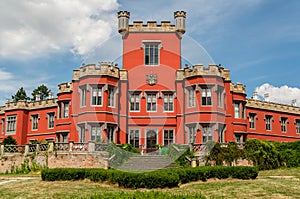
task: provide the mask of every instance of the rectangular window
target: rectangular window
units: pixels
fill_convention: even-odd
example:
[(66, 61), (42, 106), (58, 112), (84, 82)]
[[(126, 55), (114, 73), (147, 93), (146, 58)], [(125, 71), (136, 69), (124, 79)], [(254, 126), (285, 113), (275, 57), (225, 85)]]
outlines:
[(7, 115), (6, 122), (6, 133), (8, 134), (12, 134), (16, 132), (16, 123), (17, 115), (9, 115), (8, 117)]
[(245, 104), (242, 104), (242, 108), (241, 112), (242, 110), (241, 116), (244, 120), (245, 119), (246, 113)]
[(256, 121), (255, 123), (256, 119), (256, 114), (250, 113), (249, 116), (249, 126), (251, 129), (255, 129), (256, 127)]
[(86, 88), (81, 88), (80, 91), (80, 105), (81, 107), (85, 107), (86, 105)]
[(159, 44), (157, 43), (147, 43), (145, 44), (144, 45), (144, 59), (145, 65), (159, 65)]
[(174, 102), (173, 96), (174, 95), (170, 93), (168, 94), (164, 94), (164, 111), (173, 111), (174, 109), (174, 105), (173, 100)]
[(1, 127), (2, 125), (1, 131), (4, 135), (5, 131), (5, 121), (3, 117), (1, 120)]
[(235, 137), (236, 143), (242, 143), (243, 142), (242, 137), (242, 135), (238, 134), (236, 134)]
[(287, 121), (288, 119), (284, 117), (281, 117), (281, 131), (283, 132), (287, 132)]
[(201, 93), (202, 99), (201, 97), (202, 101), (202, 105), (207, 106), (212, 105), (212, 93), (211, 88), (202, 88), (202, 95)]
[(134, 93), (130, 94), (130, 111), (140, 111), (140, 94), (138, 93)]
[(62, 133), (62, 142), (64, 143), (68, 143), (68, 133)]
[(202, 142), (205, 143), (208, 141), (212, 141), (213, 139), (213, 131), (211, 126), (203, 126), (202, 138)]
[(164, 130), (164, 146), (168, 146), (174, 143), (174, 130)]
[(135, 130), (137, 129), (133, 130), (130, 130), (129, 138), (129, 142), (133, 147), (138, 148), (139, 148), (139, 130)]
[(299, 134), (300, 134), (300, 119), (296, 119), (296, 133)]
[(272, 116), (268, 115), (265, 116), (266, 126), (266, 130), (267, 130), (271, 131), (272, 129), (272, 125), (271, 124), (272, 120)]
[(187, 89), (188, 95), (188, 107), (195, 107), (196, 104), (195, 91), (193, 88), (189, 88)]
[(63, 102), (63, 107), (62, 118), (68, 118), (69, 116), (69, 102)]
[(116, 129), (112, 126), (108, 126), (107, 131), (107, 137), (108, 143), (114, 142), (114, 129)]
[(157, 110), (156, 107), (157, 103), (156, 94), (154, 93), (150, 93), (148, 94), (147, 95), (147, 111), (151, 112), (152, 110), (152, 112)]
[(193, 143), (194, 144), (196, 140), (196, 127), (197, 126), (193, 125), (188, 127), (189, 131), (189, 144)]
[(85, 126), (80, 126), (79, 129), (80, 127), (79, 132), (79, 141), (80, 143), (84, 143), (85, 141)]
[(113, 87), (109, 87), (108, 90), (108, 106), (111, 107), (115, 107), (115, 97), (116, 89)]
[(217, 96), (218, 102), (218, 107), (224, 107), (224, 87), (218, 86)]
[(55, 114), (56, 113), (52, 112), (47, 114), (48, 118), (48, 129), (50, 129), (54, 128), (54, 124)]
[(234, 103), (234, 118), (240, 118), (240, 104), (238, 103)]
[(218, 127), (218, 142), (223, 143), (224, 143), (224, 139), (225, 141), (224, 136), (224, 131), (226, 126), (224, 125), (226, 124), (220, 124), (219, 122)]
[(91, 136), (91, 141), (100, 142), (102, 142), (102, 133), (101, 126), (99, 125), (97, 126), (91, 126), (91, 134), (90, 132)]
[(37, 114), (33, 115), (31, 115), (32, 129), (33, 130), (37, 130), (38, 128), (38, 123), (39, 115)]
[(91, 105), (97, 106), (101, 106), (102, 104), (102, 88), (100, 87), (95, 87), (93, 88), (92, 89), (92, 94)]

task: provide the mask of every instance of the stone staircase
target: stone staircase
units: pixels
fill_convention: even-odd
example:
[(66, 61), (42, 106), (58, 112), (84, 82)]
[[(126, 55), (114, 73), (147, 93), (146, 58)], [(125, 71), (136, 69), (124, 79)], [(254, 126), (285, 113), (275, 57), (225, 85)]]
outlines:
[(160, 155), (151, 155), (143, 154), (145, 155), (140, 155), (132, 157), (127, 161), (120, 166), (115, 169), (126, 171), (149, 171), (162, 169), (165, 168), (176, 167), (178, 166), (174, 163), (172, 161), (168, 156)]

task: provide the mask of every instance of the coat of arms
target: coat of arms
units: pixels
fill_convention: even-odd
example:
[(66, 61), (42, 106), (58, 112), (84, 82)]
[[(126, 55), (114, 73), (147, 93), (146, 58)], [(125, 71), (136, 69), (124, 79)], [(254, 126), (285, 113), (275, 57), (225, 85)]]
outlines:
[(153, 84), (154, 86), (157, 82), (157, 76), (155, 73), (154, 75), (152, 71), (151, 73), (146, 75), (146, 83), (152, 86)]

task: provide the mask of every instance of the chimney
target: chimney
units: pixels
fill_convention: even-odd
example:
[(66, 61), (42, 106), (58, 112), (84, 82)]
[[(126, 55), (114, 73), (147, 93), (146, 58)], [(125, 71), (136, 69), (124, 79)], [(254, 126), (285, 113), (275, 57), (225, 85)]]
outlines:
[(293, 99), (291, 103), (291, 106), (297, 106), (297, 105), (296, 101), (298, 100), (294, 99)]
[(254, 100), (258, 100), (258, 94), (255, 90), (252, 95), (252, 99)]
[(53, 99), (54, 97), (54, 93), (53, 92), (49, 92), (48, 95), (48, 99)]
[(41, 94), (36, 94), (35, 97), (35, 101), (40, 101), (41, 100), (40, 95)]
[(265, 93), (264, 96), (264, 101), (269, 102), (269, 93)]

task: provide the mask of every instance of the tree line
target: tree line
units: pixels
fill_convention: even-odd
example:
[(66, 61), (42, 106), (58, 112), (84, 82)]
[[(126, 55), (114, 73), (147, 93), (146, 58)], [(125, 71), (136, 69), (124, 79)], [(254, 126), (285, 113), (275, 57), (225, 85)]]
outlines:
[(34, 89), (32, 93), (32, 97), (31, 98), (27, 96), (25, 89), (22, 87), (21, 86), (13, 96), (12, 94), (12, 98), (13, 102), (18, 102), (19, 100), (30, 101), (35, 101), (37, 95), (40, 95), (40, 100), (43, 100), (48, 99), (49, 93), (51, 91), (46, 85), (42, 84), (43, 85), (39, 85), (36, 89)]

